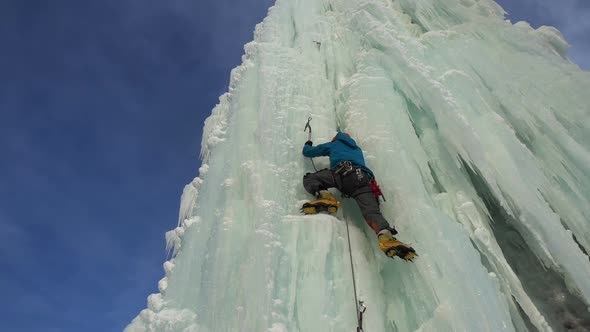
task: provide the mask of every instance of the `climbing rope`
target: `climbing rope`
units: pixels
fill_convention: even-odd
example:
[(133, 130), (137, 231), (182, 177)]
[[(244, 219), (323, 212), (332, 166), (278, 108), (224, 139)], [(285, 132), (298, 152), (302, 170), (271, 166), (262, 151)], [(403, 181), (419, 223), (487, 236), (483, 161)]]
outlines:
[[(349, 253), (354, 295), (355, 305), (356, 310), (357, 314), (357, 332), (363, 332), (363, 315), (367, 308), (366, 307), (363, 301), (358, 300), (356, 284), (356, 278), (355, 274), (353, 261), (349, 227), (347, 218), (344, 218), (345, 220), (347, 236)], [(309, 116), (306, 124), (304, 130), (305, 133), (309, 128), (308, 137), (308, 141), (311, 141), (312, 133), (312, 129), (310, 123), (313, 117)], [(316, 172), (318, 171), (314, 163), (313, 158), (310, 158), (312, 164)], [(338, 120), (337, 121), (338, 132), (340, 130), (340, 126)]]
[(347, 218), (344, 218), (345, 220), (347, 234), (349, 253), (352, 277), (354, 294), (355, 306), (357, 314), (357, 332), (363, 332), (362, 324), (363, 320), (363, 315), (366, 310), (366, 306), (365, 306), (363, 301), (358, 301), (357, 291), (356, 284), (356, 280), (353, 261), (350, 237), (349, 227)]

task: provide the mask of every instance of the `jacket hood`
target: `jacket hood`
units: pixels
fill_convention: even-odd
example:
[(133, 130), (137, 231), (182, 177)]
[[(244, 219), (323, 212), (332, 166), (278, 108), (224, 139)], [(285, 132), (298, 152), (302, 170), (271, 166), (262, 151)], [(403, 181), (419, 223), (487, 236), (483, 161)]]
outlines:
[(358, 147), (355, 141), (347, 134), (342, 132), (338, 132), (335, 138), (337, 140), (344, 143), (345, 144), (351, 148), (355, 149), (358, 148)]

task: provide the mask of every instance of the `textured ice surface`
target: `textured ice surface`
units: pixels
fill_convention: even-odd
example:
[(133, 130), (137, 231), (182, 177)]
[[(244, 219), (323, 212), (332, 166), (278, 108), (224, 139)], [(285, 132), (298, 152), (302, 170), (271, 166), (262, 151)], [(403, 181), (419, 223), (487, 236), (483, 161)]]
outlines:
[[(165, 235), (174, 258), (163, 265), (167, 276), (159, 282), (160, 293), (149, 296), (147, 308), (127, 327), (127, 331), (354, 331), (356, 319), (344, 220), (349, 221), (359, 297), (367, 304), (365, 331), (582, 331), (590, 329), (590, 261), (584, 250), (590, 248), (590, 75), (567, 60), (567, 43), (556, 29), (544, 26), (534, 31), (526, 22), (510, 24), (498, 4), (488, 0), (278, 0), (266, 19), (256, 27), (254, 41), (246, 45), (242, 65), (232, 71), (230, 87), (205, 123), (200, 175), (184, 189), (178, 227)], [(301, 185), (302, 175), (313, 168), (301, 155), (301, 144), (307, 139), (302, 126), (311, 114), (315, 143), (331, 139), (338, 124), (358, 140), (389, 201), (381, 206), (385, 216), (400, 230), (400, 239), (412, 243), (421, 256), (414, 265), (390, 260), (377, 251), (375, 237), (364, 223), (355, 205), (346, 199), (339, 219), (324, 215), (300, 216), (297, 208), (308, 197)], [(328, 166), (326, 158), (317, 158), (317, 168)]]

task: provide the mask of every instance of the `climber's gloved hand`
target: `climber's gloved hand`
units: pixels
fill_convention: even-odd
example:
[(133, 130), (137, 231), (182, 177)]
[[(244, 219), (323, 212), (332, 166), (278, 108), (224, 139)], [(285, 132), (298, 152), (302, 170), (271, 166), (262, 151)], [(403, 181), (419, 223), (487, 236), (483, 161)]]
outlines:
[(313, 144), (314, 143), (310, 140), (309, 140), (305, 142), (305, 145), (312, 146)]

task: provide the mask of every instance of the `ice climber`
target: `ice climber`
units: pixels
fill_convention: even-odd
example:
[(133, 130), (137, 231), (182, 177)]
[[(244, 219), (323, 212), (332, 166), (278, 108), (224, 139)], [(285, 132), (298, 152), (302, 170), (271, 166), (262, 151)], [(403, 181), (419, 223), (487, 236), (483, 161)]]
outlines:
[(366, 166), (362, 150), (350, 136), (343, 132), (339, 132), (331, 141), (314, 147), (312, 141), (308, 139), (303, 148), (303, 155), (310, 158), (322, 156), (329, 156), (330, 162), (330, 169), (323, 169), (314, 173), (307, 173), (303, 178), (303, 187), (311, 194), (315, 195), (316, 199), (304, 204), (301, 211), (306, 214), (314, 214), (323, 211), (335, 214), (340, 204), (338, 200), (326, 189), (337, 188), (346, 197), (354, 198), (358, 205), (367, 224), (374, 230), (377, 235), (380, 249), (389, 257), (399, 257), (410, 262), (416, 255), (414, 249), (393, 237), (398, 233), (381, 214), (379, 204), (379, 198), (382, 194), (374, 178), (373, 172)]

